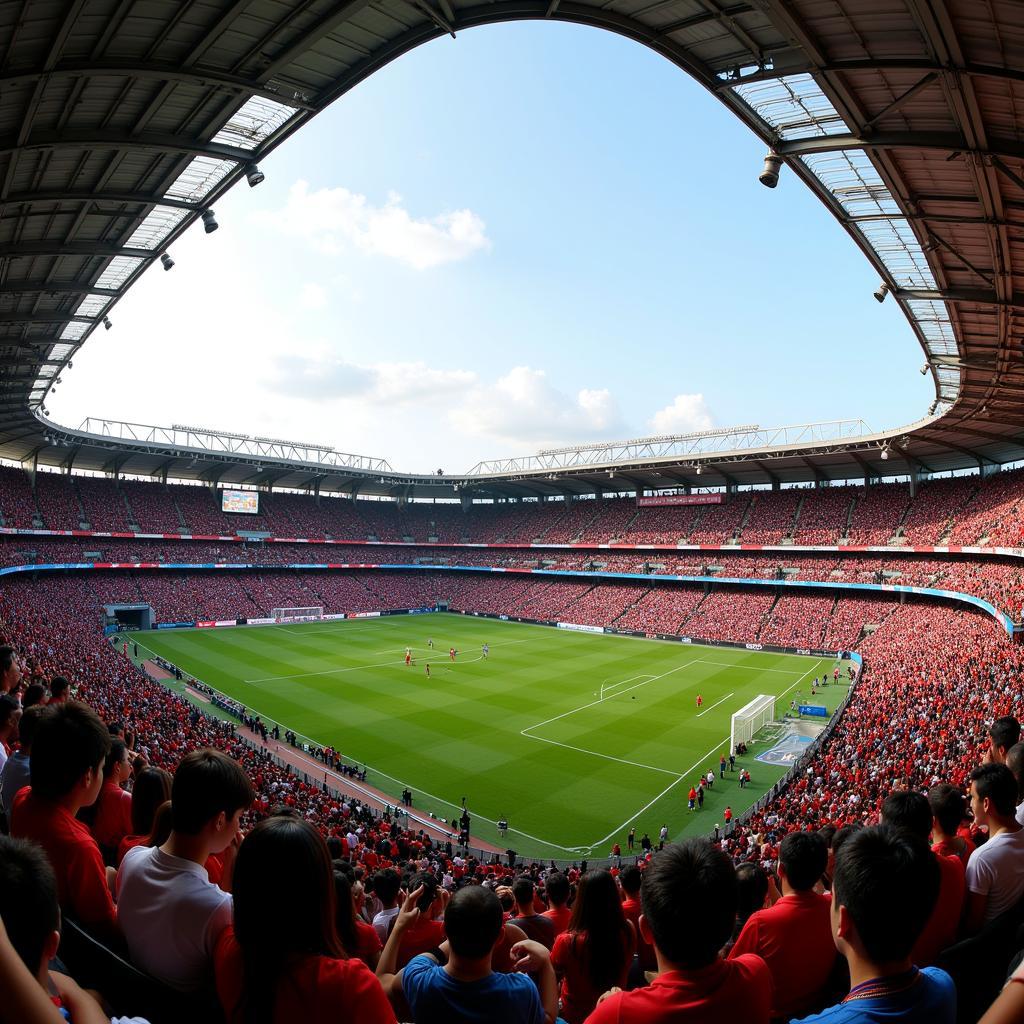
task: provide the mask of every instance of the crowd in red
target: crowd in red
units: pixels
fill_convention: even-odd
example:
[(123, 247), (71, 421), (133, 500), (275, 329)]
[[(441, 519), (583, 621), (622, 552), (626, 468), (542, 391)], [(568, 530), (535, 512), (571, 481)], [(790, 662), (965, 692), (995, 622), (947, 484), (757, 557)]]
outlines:
[(176, 485), (37, 472), (34, 490), (25, 471), (0, 467), (0, 525), (60, 529), (125, 530), (226, 535), (239, 530), (294, 537), (496, 543), (657, 543), (662, 544), (783, 543), (834, 545), (844, 539), (853, 544), (887, 545), (892, 543), (1018, 546), (1024, 536), (1024, 489), (1021, 470), (998, 473), (983, 480), (975, 476), (940, 479), (924, 482), (912, 499), (908, 484), (738, 491), (719, 504), (676, 507), (639, 508), (632, 497), (496, 504), (476, 503), (466, 508), (459, 502), (397, 504), (393, 502), (260, 491), (258, 514), (227, 514), (220, 509), (220, 491), (204, 486)]

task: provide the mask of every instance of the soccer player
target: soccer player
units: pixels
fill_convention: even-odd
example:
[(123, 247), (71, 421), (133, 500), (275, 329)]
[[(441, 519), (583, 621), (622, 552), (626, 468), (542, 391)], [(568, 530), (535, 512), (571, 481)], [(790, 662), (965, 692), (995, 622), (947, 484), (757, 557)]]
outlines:
[(703, 699), (701, 694), (696, 695), (696, 706), (699, 711), (703, 703)]
[(408, 667), (411, 663), (411, 651), (407, 648), (405, 656), (405, 663)]
[(452, 662), (454, 662), (456, 657), (456, 649), (452, 646), (449, 651), (449, 657)]
[(433, 642), (432, 638), (428, 638), (427, 643), (428, 648), (433, 649)]
[(697, 796), (696, 787), (691, 786), (688, 796), (688, 812), (692, 812), (695, 808)]
[(431, 672), (429, 663), (425, 665), (425, 667), (426, 677), (429, 679), (431, 675)]
[(482, 653), (483, 659), (487, 659), (489, 655), (489, 644), (484, 643), (482, 647)]

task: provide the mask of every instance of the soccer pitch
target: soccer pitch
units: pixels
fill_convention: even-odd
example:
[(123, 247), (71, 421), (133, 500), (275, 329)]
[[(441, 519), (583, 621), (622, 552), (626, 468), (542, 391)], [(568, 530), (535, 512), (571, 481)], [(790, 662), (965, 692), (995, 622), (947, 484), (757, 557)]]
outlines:
[[(753, 783), (741, 790), (735, 772), (718, 782), (718, 758), (728, 751), (731, 715), (761, 693), (782, 697), (780, 712), (798, 693), (809, 694), (811, 678), (833, 670), (832, 660), (585, 633), (444, 613), (268, 626), (133, 633), (142, 653), (154, 652), (260, 715), (369, 768), (367, 782), (396, 798), (406, 785), (414, 792), (414, 810), (452, 820), (466, 796), (474, 836), (540, 859), (603, 855), (633, 827), (655, 840), (666, 823), (672, 838), (711, 831), (728, 803), (736, 815), (768, 791), (785, 770), (745, 757)], [(717, 777), (701, 812), (687, 813), (687, 790), (710, 767)], [(814, 699), (834, 709), (847, 691), (831, 685)], [(509, 820), (508, 838), (498, 839), (496, 820)], [(414, 665), (404, 665), (405, 648), (412, 648)], [(452, 646), (460, 652), (453, 663), (447, 653)]]

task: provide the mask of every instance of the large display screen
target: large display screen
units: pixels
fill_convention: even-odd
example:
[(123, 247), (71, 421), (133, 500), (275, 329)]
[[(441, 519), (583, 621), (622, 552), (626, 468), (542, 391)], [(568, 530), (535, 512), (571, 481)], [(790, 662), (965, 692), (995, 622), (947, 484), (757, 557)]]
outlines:
[(259, 496), (257, 491), (248, 491), (230, 490), (224, 489), (222, 493), (222, 512), (235, 513), (257, 514), (259, 510), (258, 501)]

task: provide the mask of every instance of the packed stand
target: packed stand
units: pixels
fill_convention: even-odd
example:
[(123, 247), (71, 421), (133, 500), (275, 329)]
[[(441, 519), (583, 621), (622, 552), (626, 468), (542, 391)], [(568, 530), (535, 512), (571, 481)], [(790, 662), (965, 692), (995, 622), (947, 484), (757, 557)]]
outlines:
[(82, 512), (73, 482), (74, 478), (62, 473), (51, 473), (39, 471), (36, 475), (36, 498), (45, 528), (55, 530), (77, 530), (81, 528)]
[(779, 544), (791, 535), (794, 529), (798, 509), (806, 494), (813, 492), (798, 488), (791, 488), (783, 490), (754, 492), (752, 504), (745, 524), (740, 535), (740, 542), (744, 544)]
[(77, 476), (75, 480), (85, 519), (90, 529), (117, 532), (127, 532), (130, 528), (127, 506), (116, 481), (103, 478)]
[(948, 479), (935, 480), (921, 484), (902, 523), (900, 534), (910, 545), (935, 545), (943, 543), (950, 522), (968, 502), (978, 489), (978, 482), (976, 477), (956, 477)]
[(21, 469), (0, 466), (0, 512), (3, 527), (30, 529), (34, 527), (34, 519), (37, 514), (35, 500), (27, 473)]
[(180, 534), (188, 531), (184, 530), (172, 493), (165, 485), (134, 480), (121, 480), (120, 486), (131, 510), (131, 520), (139, 527), (139, 532), (150, 533)]
[(905, 484), (876, 484), (869, 488), (860, 490), (856, 498), (848, 537), (850, 544), (872, 546), (889, 545), (895, 535), (910, 502), (909, 487)]
[(852, 504), (856, 491), (850, 487), (824, 487), (803, 491), (804, 498), (792, 542), (801, 545), (835, 546), (846, 533)]

